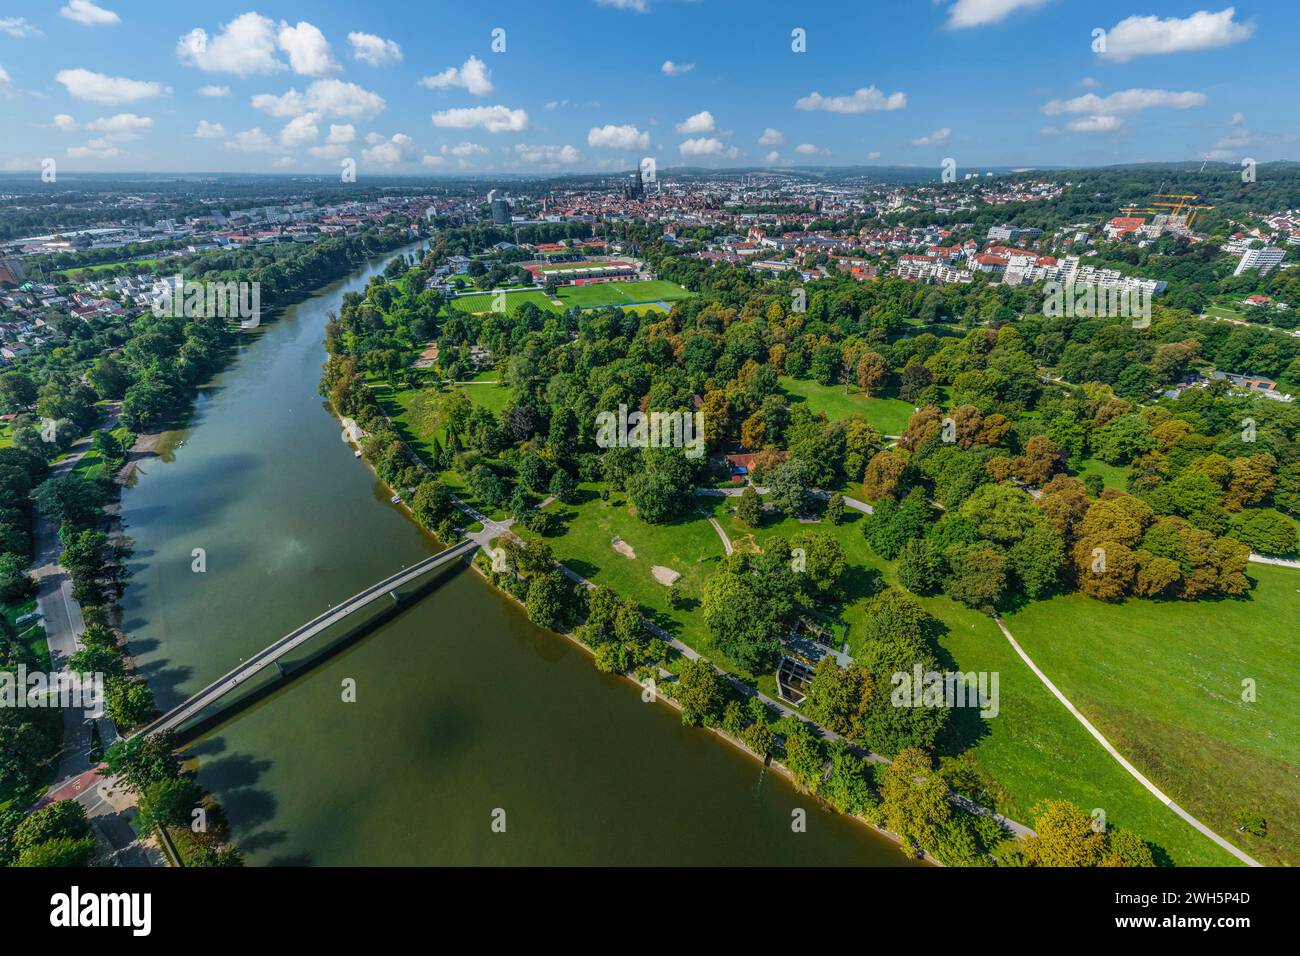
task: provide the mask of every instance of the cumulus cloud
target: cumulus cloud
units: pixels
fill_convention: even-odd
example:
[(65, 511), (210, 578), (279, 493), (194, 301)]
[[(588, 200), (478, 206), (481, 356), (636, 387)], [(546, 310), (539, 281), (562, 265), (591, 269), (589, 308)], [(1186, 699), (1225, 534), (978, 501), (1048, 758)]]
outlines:
[(347, 37), (352, 47), (354, 59), (375, 67), (379, 67), (399, 62), (404, 58), (400, 47), (395, 41), (372, 34), (361, 32), (350, 32)]
[(327, 138), (327, 143), (332, 144), (348, 144), (353, 142), (356, 137), (355, 127), (350, 124), (331, 124)]
[(649, 10), (647, 0), (596, 0), (597, 4), (601, 6), (606, 6), (621, 9), (633, 10), (639, 13), (645, 13)]
[(227, 86), (213, 85), (207, 85), (202, 87), (197, 91), (200, 96), (211, 98), (217, 98), (228, 97), (231, 89)]
[[(64, 132), (74, 132), (79, 128), (78, 124), (74, 118), (67, 114), (59, 114), (54, 117), (53, 122), (56, 128)], [(0, 73), (4, 73), (1, 68)]]
[(281, 50), (287, 53), (292, 70), (300, 75), (321, 76), (336, 71), (339, 67), (333, 57), (330, 45), (320, 30), (310, 22), (301, 21), (294, 27), (282, 21), (279, 28), (278, 41)]
[(770, 165), (776, 164), (779, 160), (780, 156), (779, 152), (773, 150), (768, 153), (765, 159), (766, 163)]
[(120, 113), (110, 117), (101, 117), (87, 124), (86, 129), (100, 134), (104, 140), (125, 141), (137, 139), (143, 133), (153, 129), (154, 119), (130, 113)]
[(602, 127), (592, 128), (588, 134), (588, 144), (593, 147), (617, 149), (648, 149), (650, 145), (650, 135), (642, 132), (632, 125), (620, 125), (608, 124)]
[(1105, 49), (1099, 56), (1123, 63), (1142, 56), (1206, 50), (1243, 42), (1252, 36), (1256, 28), (1254, 22), (1240, 23), (1234, 20), (1235, 8), (1229, 7), (1219, 12), (1199, 11), (1186, 18), (1171, 17), (1162, 19), (1156, 16), (1131, 16), (1121, 21), (1107, 32)]
[(280, 143), (288, 148), (296, 148), (303, 147), (316, 142), (319, 137), (319, 129), (317, 125), (318, 115), (314, 113), (307, 113), (290, 120), (282, 130), (280, 136)]
[(444, 155), (448, 155), (460, 158), (464, 158), (476, 155), (483, 155), (488, 152), (487, 148), (479, 144), (465, 141), (454, 145), (444, 145), (440, 148), (440, 152)]
[(661, 67), (662, 73), (668, 76), (677, 76), (691, 71), (695, 69), (696, 64), (692, 63), (679, 64), (671, 60), (665, 60)]
[(215, 36), (211, 36), (202, 28), (196, 27), (178, 41), (176, 52), (182, 62), (207, 72), (226, 72), (242, 76), (274, 72), (284, 69), (284, 64), (276, 57), (279, 41), (275, 23), (268, 18), (254, 12), (247, 12), (226, 23)]
[(115, 12), (99, 6), (89, 0), (70, 0), (59, 12), (61, 17), (88, 26), (112, 25), (120, 22), (120, 17)]
[(531, 164), (537, 164), (549, 166), (570, 165), (579, 161), (581, 156), (578, 150), (570, 145), (559, 146), (549, 145), (534, 145), (516, 144), (513, 149), (521, 161)]
[(170, 92), (169, 88), (153, 81), (141, 81), (119, 77), (114, 77), (80, 68), (58, 71), (56, 80), (65, 87), (70, 95), (80, 99), (103, 104), (116, 104), (165, 95)]
[(1258, 133), (1248, 128), (1244, 114), (1237, 112), (1229, 120), (1227, 133), (1216, 141), (1210, 150), (1202, 154), (1203, 158), (1219, 160), (1237, 160), (1245, 157), (1245, 150), (1268, 145), (1295, 142), (1296, 134), (1274, 135)]
[(686, 140), (679, 145), (679, 150), (682, 157), (700, 158), (705, 157), (716, 157), (735, 158), (739, 156), (739, 150), (733, 146), (729, 148), (721, 141), (714, 137), (700, 137)]
[(696, 134), (711, 133), (716, 130), (715, 120), (711, 112), (704, 110), (687, 118), (676, 126), (676, 132), (683, 134)]
[(1159, 107), (1185, 109), (1203, 106), (1207, 101), (1205, 94), (1190, 91), (1176, 92), (1161, 90), (1136, 88), (1117, 92), (1104, 97), (1091, 93), (1067, 100), (1055, 99), (1042, 106), (1042, 112), (1048, 115), (1058, 115), (1064, 113), (1085, 113), (1097, 115), (1128, 115), (1142, 110)]
[(14, 38), (20, 39), (43, 36), (42, 32), (23, 17), (2, 17), (0, 21), (0, 33), (4, 33)]
[(66, 152), (69, 157), (74, 159), (97, 158), (110, 158), (120, 155), (120, 150), (102, 140), (94, 140), (84, 146), (69, 147)]
[(449, 109), (433, 114), (432, 119), (434, 126), (441, 128), (463, 129), (480, 128), (492, 133), (516, 133), (526, 131), (529, 127), (528, 113), (522, 109), (511, 109), (503, 105), (492, 106)]
[(1113, 115), (1091, 115), (1070, 120), (1065, 126), (1069, 131), (1079, 133), (1102, 133), (1115, 131), (1124, 125), (1124, 118)]
[(275, 145), (272, 139), (259, 128), (254, 128), (239, 132), (225, 142), (226, 148), (237, 151), (250, 153), (271, 151)]
[(856, 91), (852, 95), (827, 97), (815, 92), (796, 101), (796, 108), (807, 111), (824, 111), (842, 113), (857, 113), (895, 110), (905, 108), (907, 101), (906, 94), (899, 92), (886, 95), (873, 85)]
[(363, 151), (362, 157), (365, 162), (377, 165), (396, 165), (412, 158), (413, 142), (412, 137), (400, 132), (387, 139), (377, 134), (371, 134), (366, 140), (372, 145)]
[(1048, 0), (957, 0), (949, 9), (948, 26), (954, 29), (977, 27), (1002, 21), (1016, 11), (1036, 7), (1044, 4)]
[(448, 163), (445, 157), (437, 155), (429, 155), (427, 154), (422, 157), (421, 162), (425, 167), (434, 168), (442, 168)]
[(4, 67), (0, 65), (0, 97), (8, 98), (16, 94), (12, 86), (10, 75)]
[(803, 143), (796, 146), (795, 149), (796, 153), (804, 155), (814, 155), (823, 152), (819, 147), (814, 144), (808, 143)]
[(944, 127), (936, 130), (924, 136), (912, 140), (912, 144), (916, 146), (931, 146), (943, 144), (947, 142), (951, 134), (951, 128)]
[(219, 123), (212, 123), (206, 120), (200, 120), (196, 129), (193, 135), (197, 138), (206, 139), (220, 139), (225, 137), (226, 131), (223, 125)]
[(426, 76), (419, 81), (421, 85), (429, 89), (463, 88), (473, 95), (486, 95), (494, 90), (490, 77), (490, 72), (483, 61), (471, 55), (460, 68), (450, 67), (438, 74)]
[(761, 145), (770, 145), (775, 146), (784, 144), (785, 138), (782, 132), (773, 128), (765, 128), (763, 134), (759, 137), (758, 142)]
[(310, 113), (361, 120), (372, 119), (386, 109), (386, 103), (382, 97), (355, 84), (331, 78), (314, 81), (303, 94), (292, 88), (282, 95), (260, 94), (253, 96), (251, 102), (254, 107), (278, 118), (288, 118)]

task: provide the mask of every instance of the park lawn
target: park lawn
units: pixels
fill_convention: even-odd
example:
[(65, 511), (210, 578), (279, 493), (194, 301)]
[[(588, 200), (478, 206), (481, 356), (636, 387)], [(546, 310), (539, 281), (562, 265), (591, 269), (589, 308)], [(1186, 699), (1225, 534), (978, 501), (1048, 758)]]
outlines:
[[(43, 670), (49, 671), (51, 662), (43, 624), (39, 621), (24, 626), (19, 635), (23, 644), (28, 648)], [(37, 603), (34, 597), (18, 603), (8, 604), (0, 604), (0, 613), (3, 617), (8, 629), (12, 632), (17, 630), (16, 620), (36, 610)]]
[[(544, 292), (533, 289), (505, 293), (506, 313), (512, 313), (524, 303), (529, 302), (546, 311), (559, 312)], [(474, 314), (487, 313), (492, 311), (494, 295), (484, 293), (458, 297), (450, 300), (451, 307), (458, 311)]]
[[(102, 455), (97, 449), (92, 448), (73, 466), (73, 473), (88, 478), (97, 478), (103, 473), (104, 467)], [(126, 446), (130, 437), (128, 429), (120, 424), (110, 432), (121, 442)]]
[(663, 280), (597, 283), (581, 286), (566, 286), (559, 289), (557, 294), (566, 307), (585, 309), (664, 302), (690, 297), (691, 293), (677, 284)]
[(1207, 306), (1205, 313), (1208, 317), (1217, 318), (1243, 320), (1247, 317), (1242, 310), (1242, 301), (1238, 299), (1222, 299)]
[[(561, 534), (546, 539), (558, 561), (594, 583), (609, 586), (621, 596), (637, 601), (644, 615), (694, 649), (730, 669), (736, 670), (710, 642), (699, 608), (705, 582), (716, 569), (725, 553), (722, 542), (706, 519), (694, 509), (677, 521), (661, 525), (651, 525), (636, 517), (624, 493), (612, 492), (608, 501), (598, 497), (603, 485), (583, 483), (579, 487), (579, 503), (570, 506), (557, 501), (546, 509), (558, 513), (565, 528)], [(657, 564), (679, 572), (678, 587), (687, 600), (683, 610), (669, 607), (669, 589), (654, 579), (651, 568)], [(613, 549), (612, 541), (620, 537), (635, 552), (635, 558), (628, 558)], [(523, 528), (514, 529), (524, 537), (536, 537)]]
[[(942, 595), (916, 598), (946, 629), (939, 639), (942, 666), (963, 672), (986, 672), (999, 674), (999, 713), (985, 720), (970, 710), (959, 711), (949, 736), (940, 742), (939, 753), (947, 758), (969, 752), (1000, 812), (1032, 827), (1034, 806), (1047, 799), (1066, 799), (1088, 811), (1102, 806), (1110, 823), (1136, 831), (1179, 865), (1233, 865), (1236, 861), (1171, 813), (1124, 771), (1046, 689), (1018, 657), (990, 618)], [(838, 615), (848, 626), (850, 654), (859, 654), (868, 599), (885, 586), (899, 586), (894, 564), (877, 556), (862, 536), (862, 515), (849, 509), (841, 526), (801, 523), (794, 519), (771, 520), (754, 530), (745, 526), (732, 514), (733, 499), (700, 497), (740, 551), (752, 541), (759, 545), (775, 534), (791, 539), (802, 530), (832, 533), (844, 549), (849, 567), (860, 569), (848, 575), (848, 600)]]
[(1127, 467), (1110, 465), (1095, 458), (1089, 458), (1080, 462), (1075, 475), (1081, 479), (1090, 474), (1095, 474), (1101, 477), (1105, 488), (1113, 488), (1126, 491), (1128, 471)]
[[(1005, 622), (1031, 657), (1086, 717), (1136, 766), (1175, 801), (1263, 863), (1295, 865), (1300, 859), (1300, 802), (1296, 798), (1300, 766), (1300, 736), (1295, 717), (1300, 711), (1299, 650), (1294, 639), (1295, 622), (1300, 619), (1300, 570), (1251, 563), (1248, 573), (1255, 585), (1247, 600), (1176, 602), (1127, 601), (1114, 606), (1072, 594), (1033, 604), (1008, 616)], [(1250, 807), (1267, 819), (1268, 833), (1264, 839), (1236, 831), (1236, 811)], [(1257, 701), (1242, 702), (1243, 680), (1255, 681)]]
[(97, 272), (121, 266), (132, 266), (140, 272), (152, 272), (158, 264), (159, 259), (145, 259), (143, 260), (131, 260), (83, 266), (77, 266), (62, 270), (58, 274), (64, 276), (73, 273), (84, 271)]
[(915, 411), (915, 406), (896, 398), (881, 397), (867, 398), (855, 387), (851, 392), (844, 386), (825, 386), (813, 381), (783, 376), (778, 381), (791, 404), (807, 403), (813, 412), (822, 411), (832, 421), (860, 415), (885, 435), (898, 436), (906, 426), (908, 420)]
[(473, 384), (461, 386), (460, 390), (468, 396), (474, 404), (487, 409), (499, 418), (511, 398), (511, 390), (508, 386), (499, 383), (494, 380), (484, 380)]
[(446, 439), (445, 429), (441, 426), (438, 405), (443, 393), (435, 388), (396, 389), (382, 381), (374, 381), (372, 385), (372, 393), (408, 445), (427, 462), (431, 463), (435, 449), (433, 443), (435, 436), (442, 442)]
[(0, 424), (0, 448), (4, 448), (11, 447), (13, 443), (12, 428), (7, 424)]

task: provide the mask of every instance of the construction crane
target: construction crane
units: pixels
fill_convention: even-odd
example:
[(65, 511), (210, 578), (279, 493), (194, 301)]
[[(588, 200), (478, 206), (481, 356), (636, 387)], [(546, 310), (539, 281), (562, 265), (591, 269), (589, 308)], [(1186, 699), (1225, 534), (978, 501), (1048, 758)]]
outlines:
[(1196, 202), (1201, 198), (1197, 195), (1169, 194), (1159, 194), (1154, 197), (1152, 206), (1163, 209), (1168, 209), (1171, 216), (1185, 216), (1186, 227), (1190, 230), (1199, 211), (1212, 209), (1216, 206)]

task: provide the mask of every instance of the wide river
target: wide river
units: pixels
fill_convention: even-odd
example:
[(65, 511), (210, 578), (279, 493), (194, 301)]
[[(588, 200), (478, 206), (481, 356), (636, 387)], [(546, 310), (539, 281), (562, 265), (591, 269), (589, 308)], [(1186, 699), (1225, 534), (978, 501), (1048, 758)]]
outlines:
[[(540, 630), (469, 570), (459, 570), (419, 603), (197, 739), (188, 751), (204, 784), (226, 809), (237, 841), (251, 864), (377, 865), (508, 864), (907, 864), (894, 844), (819, 805), (712, 734), (682, 728), (674, 710), (644, 702), (630, 683), (598, 673), (585, 653), (559, 636)], [(164, 435), (162, 457), (144, 461), (137, 483), (123, 492), (123, 517), (137, 547), (123, 618), (138, 664), (165, 710), (322, 610), (439, 548), (400, 512), (364, 462), (356, 460), (315, 389), (322, 370), (325, 315), (384, 266), (384, 257), (290, 308), (263, 329), (200, 395), (189, 429)], [(807, 809), (807, 832), (792, 832), (792, 811)], [(207, 570), (195, 572), (195, 549), (202, 549)]]

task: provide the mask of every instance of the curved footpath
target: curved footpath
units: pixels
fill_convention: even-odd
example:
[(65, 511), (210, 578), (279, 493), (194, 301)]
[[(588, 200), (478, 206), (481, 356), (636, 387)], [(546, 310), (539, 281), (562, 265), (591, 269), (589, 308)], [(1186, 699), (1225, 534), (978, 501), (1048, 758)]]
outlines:
[(1144, 787), (1170, 809), (1204, 835), (1247, 865), (1257, 867), (1263, 865), (1239, 849), (1182, 808), (1160, 790), (1144, 775), (1131, 764), (1063, 694), (1024, 651), (999, 616), (995, 615), (994, 620), (1015, 651), (1045, 686), (1122, 767)]

